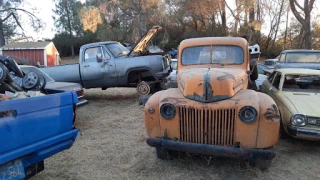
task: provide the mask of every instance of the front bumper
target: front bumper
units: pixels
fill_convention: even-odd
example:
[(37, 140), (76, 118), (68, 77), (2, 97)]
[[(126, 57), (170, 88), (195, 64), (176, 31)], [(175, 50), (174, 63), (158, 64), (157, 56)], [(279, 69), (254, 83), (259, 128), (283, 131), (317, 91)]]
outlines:
[(161, 72), (156, 73), (157, 78), (160, 79), (161, 79), (168, 76), (172, 71), (171, 67), (170, 66), (165, 70), (164, 70)]
[(77, 105), (75, 106), (80, 107), (84, 105), (88, 104), (88, 100), (84, 99), (79, 99), (78, 103), (75, 104)]
[(270, 150), (260, 149), (247, 149), (235, 147), (220, 146), (214, 145), (201, 144), (182, 142), (171, 140), (162, 139), (154, 138), (148, 138), (146, 142), (149, 146), (166, 149), (169, 150), (186, 152), (191, 153), (209, 155), (218, 156), (229, 157), (247, 159), (272, 159), (276, 156), (275, 155), (274, 151)]
[(306, 138), (304, 139), (316, 140), (320, 140), (320, 130), (315, 130), (302, 128), (291, 126), (287, 126), (287, 130), (288, 134), (294, 137), (303, 139)]

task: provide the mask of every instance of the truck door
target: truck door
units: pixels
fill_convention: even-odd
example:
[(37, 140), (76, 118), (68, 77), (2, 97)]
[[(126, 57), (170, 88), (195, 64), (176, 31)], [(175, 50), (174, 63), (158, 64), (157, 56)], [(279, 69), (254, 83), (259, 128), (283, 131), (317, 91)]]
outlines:
[(117, 83), (117, 78), (115, 72), (115, 68), (114, 61), (111, 57), (106, 51), (103, 46), (97, 46), (95, 47), (90, 47), (84, 50), (82, 55), (80, 68), (81, 70), (81, 78), (85, 88), (107, 87), (111, 86), (113, 84)]

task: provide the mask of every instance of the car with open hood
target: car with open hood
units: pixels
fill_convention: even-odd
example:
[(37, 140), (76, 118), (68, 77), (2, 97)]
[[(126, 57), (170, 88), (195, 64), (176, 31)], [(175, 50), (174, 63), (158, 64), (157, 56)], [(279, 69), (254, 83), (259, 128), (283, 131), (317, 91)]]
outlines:
[(281, 116), (281, 122), (284, 132), (296, 138), (314, 140), (320, 140), (320, 113), (319, 109), (320, 105), (320, 72), (319, 70), (291, 68), (279, 69), (274, 71), (263, 83), (261, 87), (261, 90), (272, 97), (278, 105)]
[(79, 60), (79, 64), (64, 65), (42, 68), (40, 69), (58, 82), (69, 82), (80, 83), (85, 88), (99, 88), (106, 89), (110, 87), (137, 87), (138, 93), (142, 95), (146, 95), (153, 91), (150, 90), (160, 90), (166, 78), (171, 73), (170, 62), (170, 56), (163, 53), (165, 52), (149, 52), (149, 43), (154, 36), (161, 30), (161, 26), (153, 26), (142, 38), (136, 46), (130, 51), (119, 42), (111, 41), (86, 44), (80, 47)]
[(173, 151), (180, 151), (199, 154), (240, 158), (248, 159), (257, 166), (262, 169), (266, 169), (270, 166), (275, 154), (272, 148), (278, 140), (280, 121), (279, 112), (275, 102), (272, 98), (265, 94), (248, 89), (250, 79), (255, 80), (256, 78), (251, 77), (253, 69), (257, 69), (257, 67), (250, 68), (250, 57), (248, 43), (245, 39), (237, 37), (207, 37), (205, 38), (195, 38), (182, 41), (179, 46), (177, 75), (178, 83), (178, 88), (172, 88), (158, 92), (152, 95), (145, 104), (144, 113), (144, 119), (146, 131), (148, 136), (147, 140), (147, 144), (156, 148), (158, 158), (163, 159), (170, 159)]

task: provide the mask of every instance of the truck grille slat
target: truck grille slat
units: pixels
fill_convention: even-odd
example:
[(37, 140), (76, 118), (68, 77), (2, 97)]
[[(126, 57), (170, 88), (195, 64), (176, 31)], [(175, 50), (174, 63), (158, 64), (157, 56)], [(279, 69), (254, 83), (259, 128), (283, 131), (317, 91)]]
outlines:
[(234, 143), (234, 133), (235, 113), (236, 113), (235, 109), (217, 109), (213, 110), (209, 109), (198, 109), (182, 106), (184, 107), (178, 107), (180, 118), (180, 141), (204, 144), (220, 145), (224, 146), (233, 145)]

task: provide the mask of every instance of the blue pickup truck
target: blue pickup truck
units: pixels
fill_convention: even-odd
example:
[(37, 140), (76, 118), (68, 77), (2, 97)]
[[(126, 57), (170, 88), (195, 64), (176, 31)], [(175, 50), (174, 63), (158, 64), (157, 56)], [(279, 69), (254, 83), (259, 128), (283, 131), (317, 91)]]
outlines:
[(56, 92), (56, 93), (43, 96), (1, 101), (0, 103), (0, 180), (5, 179), (27, 179), (44, 170), (44, 159), (58, 153), (71, 147), (75, 140), (79, 130), (75, 128), (74, 124), (76, 113), (76, 104), (78, 101), (77, 93), (73, 92)]

